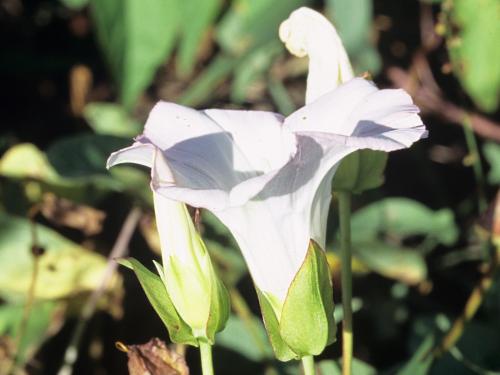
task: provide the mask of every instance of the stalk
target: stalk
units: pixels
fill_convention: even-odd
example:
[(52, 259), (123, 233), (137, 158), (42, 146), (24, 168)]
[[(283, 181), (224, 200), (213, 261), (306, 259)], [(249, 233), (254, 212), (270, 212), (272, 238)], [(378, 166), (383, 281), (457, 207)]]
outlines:
[(210, 344), (206, 342), (200, 341), (199, 342), (199, 347), (201, 360), (202, 374), (205, 375), (214, 375), (212, 356), (212, 348)]
[(342, 375), (351, 375), (352, 371), (353, 344), (352, 317), (352, 275), (351, 232), (350, 224), (351, 210), (351, 193), (344, 191), (338, 192), (339, 210), (340, 237), (341, 279), (341, 284), (343, 311), (342, 336)]
[(308, 356), (302, 357), (301, 361), (302, 361), (304, 371), (304, 375), (315, 375), (315, 369), (314, 358), (311, 354), (311, 356)]

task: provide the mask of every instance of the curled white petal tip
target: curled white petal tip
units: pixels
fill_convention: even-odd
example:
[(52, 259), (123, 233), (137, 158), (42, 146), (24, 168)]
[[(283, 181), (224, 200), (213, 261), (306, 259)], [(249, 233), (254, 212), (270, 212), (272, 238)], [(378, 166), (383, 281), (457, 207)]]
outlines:
[(334, 89), (338, 84), (348, 81), (354, 77), (350, 62), (341, 40), (335, 28), (325, 16), (311, 9), (302, 7), (290, 13), (289, 18), (280, 24), (279, 35), (288, 50), (294, 55), (300, 57), (309, 56), (309, 71), (306, 95), (306, 103), (312, 102), (320, 96)]

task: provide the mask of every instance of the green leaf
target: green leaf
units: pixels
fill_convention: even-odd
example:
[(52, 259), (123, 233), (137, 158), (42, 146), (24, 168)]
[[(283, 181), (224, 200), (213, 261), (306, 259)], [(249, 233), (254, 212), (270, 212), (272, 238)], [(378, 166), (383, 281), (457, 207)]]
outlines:
[(96, 176), (104, 176), (109, 178), (109, 174), (106, 168), (106, 161), (111, 153), (130, 144), (130, 140), (113, 136), (89, 134), (83, 134), (61, 139), (51, 144), (47, 151), (47, 156), (50, 162), (61, 176), (69, 178), (86, 178)]
[(188, 106), (195, 107), (205, 102), (214, 95), (214, 91), (231, 73), (237, 65), (240, 59), (235, 58), (231, 58), (220, 54), (214, 58), (213, 58), (209, 66), (205, 68), (201, 74), (196, 79), (193, 83), (184, 93), (179, 99), (179, 103)]
[(288, 361), (292, 359), (297, 359), (298, 357), (285, 342), (281, 336), (280, 331), (279, 322), (272, 305), (267, 296), (256, 287), (257, 294), (264, 323), (273, 351), (277, 359), (281, 361)]
[(255, 82), (264, 78), (265, 73), (267, 73), (276, 56), (283, 51), (282, 45), (278, 40), (273, 40), (270, 42), (265, 44), (250, 52), (236, 68), (234, 74), (231, 90), (231, 99), (236, 102), (244, 102), (248, 97), (248, 93), (252, 86)]
[(329, 269), (325, 253), (311, 240), (304, 262), (290, 285), (283, 307), (279, 323), (281, 336), (290, 348), (300, 357), (311, 355), (319, 355), (325, 347), (335, 341), (336, 326), (334, 320), (333, 291)]
[[(235, 351), (249, 359), (256, 362), (271, 358), (273, 354), (271, 346), (269, 344), (262, 348), (259, 347), (260, 343), (268, 343), (266, 336), (266, 332), (261, 320), (252, 315), (243, 320), (233, 315), (231, 315), (224, 330), (217, 336), (216, 345)], [(255, 339), (254, 334), (259, 337)], [(257, 339), (259, 343), (255, 343)]]
[(417, 350), (412, 357), (397, 373), (397, 375), (426, 375), (429, 371), (431, 366), (434, 359), (434, 355), (429, 355), (429, 351), (432, 349), (434, 343), (434, 339), (432, 335), (428, 335), (422, 342)]
[[(39, 268), (34, 297), (42, 299), (55, 299), (71, 297), (81, 293), (92, 291), (100, 285), (101, 279), (107, 263), (105, 258), (98, 254), (89, 251), (67, 239), (47, 227), (37, 224), (35, 229), (39, 245), (45, 249), (45, 254), (39, 258)], [(28, 220), (0, 212), (0, 296), (3, 298), (20, 300), (26, 297), (31, 282), (33, 269), (33, 257), (31, 253), (32, 239), (32, 227)], [(117, 279), (110, 287), (116, 286)]]
[(134, 258), (129, 258), (119, 263), (133, 269), (149, 301), (165, 325), (173, 342), (198, 346), (197, 342), (192, 333), (191, 329), (182, 319), (178, 314), (172, 302), (160, 277), (156, 274), (150, 271)]
[(463, 87), (481, 110), (492, 112), (499, 108), (500, 98), (500, 64), (496, 63), (500, 60), (500, 23), (499, 19), (500, 9), (500, 2), (496, 0), (457, 0), (452, 3), (449, 22), (447, 26), (449, 30), (459, 30), (455, 33), (448, 32), (447, 45), (451, 60), (454, 74), (458, 77)]
[(140, 1), (132, 0), (90, 0), (91, 12), (96, 28), (98, 40), (111, 69), (113, 76), (119, 87), (121, 101), (127, 109), (132, 107), (141, 93), (151, 82), (157, 69), (161, 64), (166, 62), (172, 52), (179, 25), (181, 19), (178, 0), (144, 0)]
[(87, 104), (84, 110), (83, 115), (86, 120), (95, 133), (100, 134), (116, 136), (127, 138), (131, 138), (139, 134), (142, 130), (142, 126), (136, 121), (130, 117), (125, 108), (117, 104), (111, 103), (103, 103), (96, 102)]
[(488, 179), (489, 183), (493, 185), (500, 184), (500, 145), (496, 143), (490, 142), (486, 142), (483, 147), (483, 152), (485, 157), (489, 163), (491, 168), (488, 174)]
[(387, 198), (371, 204), (355, 212), (351, 221), (351, 228), (353, 235), (353, 241), (358, 243), (374, 241), (382, 234), (392, 237), (402, 239), (409, 236), (422, 235), (432, 238), (445, 245), (451, 245), (455, 243), (458, 237), (458, 230), (454, 220), (454, 216), (452, 211), (448, 209), (443, 209), (435, 211), (430, 209), (418, 202), (410, 199), (402, 198)]
[(29, 143), (23, 143), (11, 147), (3, 156), (0, 160), (0, 174), (6, 177), (21, 179), (32, 179), (56, 184), (60, 183), (62, 179), (49, 162), (45, 154), (34, 145)]
[(355, 241), (352, 246), (354, 256), (370, 269), (386, 277), (392, 278), (410, 284), (417, 284), (425, 280), (427, 276), (427, 266), (423, 256), (420, 252), (400, 246), (395, 246), (379, 241), (363, 243)]
[(371, 0), (326, 0), (326, 13), (333, 22), (352, 61), (354, 66), (359, 73), (368, 70), (374, 74), (378, 72), (381, 66), (380, 57), (372, 42), (373, 5)]
[(183, 19), (190, 21), (181, 24), (182, 30), (177, 59), (177, 69), (180, 75), (184, 77), (191, 74), (196, 63), (197, 53), (204, 35), (209, 32), (209, 28), (212, 24), (219, 11), (222, 4), (222, 0), (192, 0), (188, 1), (183, 1), (181, 4)]
[(270, 39), (278, 39), (278, 28), (281, 22), (285, 20), (294, 9), (308, 4), (312, 1), (305, 0), (271, 1), (265, 0), (236, 0), (231, 3), (230, 8), (220, 22), (216, 31), (216, 39), (226, 53), (238, 56), (261, 45), (270, 41)]
[(378, 187), (384, 183), (384, 172), (387, 160), (387, 153), (379, 151), (367, 150), (359, 150), (345, 157), (338, 168), (333, 179), (333, 191), (347, 191), (355, 193), (360, 193), (364, 191)]

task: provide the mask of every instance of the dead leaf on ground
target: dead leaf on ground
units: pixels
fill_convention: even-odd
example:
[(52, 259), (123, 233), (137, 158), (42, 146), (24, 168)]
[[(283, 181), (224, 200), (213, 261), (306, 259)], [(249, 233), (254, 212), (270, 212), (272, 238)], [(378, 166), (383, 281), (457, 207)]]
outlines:
[(127, 353), (128, 359), (128, 367), (130, 375), (189, 375), (189, 369), (186, 364), (184, 356), (169, 348), (164, 342), (157, 338), (153, 338), (148, 343), (140, 345), (131, 345), (127, 346), (120, 342), (116, 343), (117, 348), (122, 351)]
[(89, 206), (79, 204), (63, 198), (58, 197), (52, 193), (44, 194), (40, 210), (45, 218), (57, 225), (61, 225), (80, 230), (86, 235), (89, 236), (94, 235), (101, 232), (102, 228), (102, 224), (105, 217), (105, 213)]

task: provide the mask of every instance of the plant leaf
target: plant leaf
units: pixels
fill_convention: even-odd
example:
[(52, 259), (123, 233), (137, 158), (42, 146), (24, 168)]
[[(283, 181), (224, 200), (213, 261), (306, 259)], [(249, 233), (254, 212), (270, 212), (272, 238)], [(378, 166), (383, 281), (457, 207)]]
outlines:
[(144, 0), (140, 1), (132, 0), (91, 0), (91, 13), (95, 24), (98, 40), (110, 67), (113, 76), (119, 88), (121, 101), (128, 109), (132, 107), (141, 93), (151, 82), (158, 67), (167, 60), (173, 49), (180, 19), (179, 4), (178, 0)]
[[(451, 59), (453, 71), (460, 81), (463, 87), (480, 109), (488, 112), (492, 112), (498, 109), (500, 101), (500, 65), (494, 62), (500, 61), (500, 24), (499, 20), (500, 8), (500, 2), (496, 0), (457, 0), (452, 3), (449, 22), (447, 26), (450, 30), (458, 30), (457, 33), (449, 33), (447, 40), (447, 46)], [(443, 10), (446, 3), (443, 3)]]
[(178, 314), (172, 302), (160, 277), (156, 274), (150, 271), (134, 258), (128, 258), (124, 260), (120, 260), (121, 264), (133, 269), (149, 301), (162, 321), (165, 325), (173, 342), (198, 346), (197, 342), (192, 333), (191, 329), (182, 319)]
[[(36, 224), (35, 229), (38, 240), (38, 245), (45, 249), (45, 253), (39, 259), (39, 268), (35, 291), (35, 298), (46, 299), (56, 299), (70, 297), (85, 292), (91, 291), (98, 287), (107, 264), (105, 258), (98, 254), (91, 252), (63, 237), (54, 231), (40, 224)], [(32, 238), (31, 225), (28, 220), (0, 212), (0, 296), (9, 299), (25, 299), (31, 281), (33, 269), (33, 258), (31, 254)], [(112, 288), (119, 281), (115, 278), (108, 287)]]

